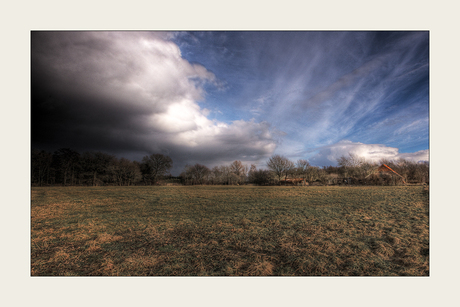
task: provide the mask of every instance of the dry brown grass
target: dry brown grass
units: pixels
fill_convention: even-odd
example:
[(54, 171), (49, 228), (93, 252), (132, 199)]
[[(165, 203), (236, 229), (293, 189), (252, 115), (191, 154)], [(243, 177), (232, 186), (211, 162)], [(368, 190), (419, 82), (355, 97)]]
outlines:
[(252, 276), (268, 276), (273, 275), (274, 268), (274, 264), (270, 262), (265, 260), (260, 260), (262, 261), (257, 261), (251, 264), (250, 265), (247, 270), (247, 275)]
[(31, 275), (110, 276), (142, 276), (146, 275), (169, 276), (313, 276), (366, 275), (377, 276), (406, 275), (429, 276), (429, 205), (427, 196), (415, 187), (362, 187), (358, 188), (328, 187), (159, 187), (95, 188), (33, 188), (31, 211)]

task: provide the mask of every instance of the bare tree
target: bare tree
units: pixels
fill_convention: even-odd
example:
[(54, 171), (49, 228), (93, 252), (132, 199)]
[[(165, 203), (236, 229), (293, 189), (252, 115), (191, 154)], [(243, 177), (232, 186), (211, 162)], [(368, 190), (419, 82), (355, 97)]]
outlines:
[(319, 180), (320, 176), (320, 171), (319, 167), (315, 166), (312, 166), (308, 168), (306, 172), (306, 180), (310, 183), (312, 183), (314, 181)]
[(231, 171), (235, 173), (238, 177), (243, 171), (244, 167), (242, 163), (243, 162), (236, 160), (238, 161), (235, 161), (230, 165)]
[(230, 166), (223, 165), (218, 168), (220, 169), (222, 176), (224, 184), (225, 183), (228, 185), (232, 184), (238, 181), (235, 175), (232, 171)]
[(352, 153), (349, 153), (348, 157), (342, 156), (336, 161), (338, 161), (338, 165), (344, 167), (358, 167), (365, 163), (365, 159), (364, 158)]
[(337, 160), (338, 164), (341, 168), (342, 174), (346, 177), (350, 176), (355, 177), (365, 177), (367, 170), (368, 172), (368, 167), (364, 167), (367, 163), (365, 159), (364, 158), (352, 153), (349, 153), (348, 156), (342, 156), (338, 159)]
[(192, 165), (194, 166), (187, 165), (182, 175), (184, 177), (191, 183), (194, 184), (201, 184), (206, 183), (209, 175), (210, 175), (211, 171), (207, 166), (203, 165), (196, 163), (198, 164)]
[(49, 175), (52, 162), (52, 155), (46, 151), (40, 150), (32, 150), (31, 157), (31, 175), (32, 183), (38, 183), (39, 186), (41, 186), (45, 183), (48, 183), (49, 179)]
[(295, 164), (291, 161), (287, 159), (285, 166), (285, 179), (286, 179), (291, 175), (295, 174), (296, 168), (295, 169)]
[(422, 161), (424, 162), (419, 162), (415, 165), (417, 165), (416, 176), (416, 180), (418, 180), (423, 183), (429, 182), (429, 162), (427, 161)]
[(270, 157), (267, 163), (267, 167), (277, 176), (278, 176), (278, 180), (281, 181), (281, 176), (283, 175), (285, 166), (285, 160), (286, 158), (279, 155), (275, 155), (271, 157)]
[(69, 177), (71, 182), (70, 184), (74, 184), (75, 173), (75, 169), (79, 162), (80, 154), (77, 152), (68, 148), (62, 148), (53, 153), (53, 165), (58, 175), (61, 182), (65, 185), (67, 185)]
[(311, 165), (310, 164), (307, 160), (301, 159), (299, 159), (296, 163), (296, 171), (297, 175), (301, 177), (303, 180), (303, 185), (305, 185), (308, 169), (309, 169)]
[(275, 155), (268, 159), (267, 165), (270, 170), (272, 170), (275, 175), (278, 176), (278, 180), (281, 181), (281, 177), (284, 175), (286, 177), (291, 173), (293, 172), (294, 168), (294, 163), (285, 157), (279, 155)]
[(141, 170), (144, 177), (144, 182), (155, 183), (159, 177), (164, 175), (172, 168), (173, 162), (171, 158), (167, 156), (160, 154), (150, 154), (152, 155), (143, 157), (141, 164)]
[(93, 187), (101, 183), (107, 182), (106, 178), (109, 172), (109, 167), (112, 162), (115, 158), (114, 156), (105, 153), (99, 152), (85, 152), (82, 157), (83, 170), (85, 175)]
[(214, 166), (211, 170), (209, 175), (212, 185), (221, 183), (222, 178), (222, 174), (218, 166)]
[(255, 173), (257, 170), (256, 166), (253, 164), (251, 164), (250, 169), (248, 172), (248, 178), (249, 182), (252, 182), (253, 184), (255, 177)]
[(136, 182), (142, 178), (139, 165), (125, 158), (121, 158), (119, 159), (115, 159), (112, 164), (110, 168), (113, 178), (114, 183), (121, 186), (126, 185), (128, 186)]
[(207, 166), (199, 164), (195, 164), (192, 170), (193, 170), (193, 175), (196, 181), (200, 184), (201, 184), (205, 183), (210, 172), (209, 168)]
[(271, 177), (271, 172), (268, 170), (255, 170), (253, 173), (253, 183), (260, 185), (265, 185), (270, 183)]
[(427, 182), (429, 175), (429, 165), (427, 161), (423, 162), (417, 162), (404, 159), (400, 159), (394, 163), (393, 168), (394, 170), (404, 177), (406, 181), (421, 182)]
[(231, 172), (234, 174), (238, 181), (238, 183), (244, 182), (246, 177), (246, 174), (248, 170), (248, 167), (242, 163), (243, 162), (236, 160), (238, 161), (234, 161), (230, 166)]

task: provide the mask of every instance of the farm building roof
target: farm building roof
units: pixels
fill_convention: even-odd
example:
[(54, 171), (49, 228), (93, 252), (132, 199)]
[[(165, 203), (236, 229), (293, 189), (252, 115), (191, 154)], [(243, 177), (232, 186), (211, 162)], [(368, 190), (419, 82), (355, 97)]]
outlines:
[(399, 174), (388, 166), (389, 165), (383, 164), (379, 167), (373, 172), (371, 174), (378, 172), (381, 173), (387, 173), (394, 174), (400, 177), (405, 184), (405, 182), (404, 177)]

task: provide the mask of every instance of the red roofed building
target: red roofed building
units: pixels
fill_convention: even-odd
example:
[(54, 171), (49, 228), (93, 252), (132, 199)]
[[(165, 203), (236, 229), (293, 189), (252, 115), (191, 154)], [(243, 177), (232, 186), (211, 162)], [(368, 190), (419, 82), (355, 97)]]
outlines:
[(395, 185), (397, 184), (399, 180), (404, 184), (406, 184), (404, 177), (399, 174), (387, 165), (386, 164), (382, 164), (381, 166), (376, 169), (370, 174), (366, 177), (366, 179), (374, 181), (376, 180), (376, 176), (380, 179), (381, 183), (385, 183), (385, 182), (394, 184)]

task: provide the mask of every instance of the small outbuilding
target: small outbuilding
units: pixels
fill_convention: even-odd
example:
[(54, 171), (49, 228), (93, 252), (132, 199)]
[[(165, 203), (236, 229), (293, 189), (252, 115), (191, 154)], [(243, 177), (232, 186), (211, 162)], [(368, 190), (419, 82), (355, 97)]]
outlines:
[(389, 184), (396, 185), (400, 183), (401, 182), (402, 184), (406, 184), (404, 177), (399, 174), (387, 165), (386, 164), (382, 164), (382, 165), (375, 169), (372, 173), (365, 177), (365, 178), (368, 182), (371, 181), (372, 183)]

